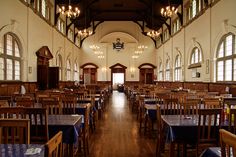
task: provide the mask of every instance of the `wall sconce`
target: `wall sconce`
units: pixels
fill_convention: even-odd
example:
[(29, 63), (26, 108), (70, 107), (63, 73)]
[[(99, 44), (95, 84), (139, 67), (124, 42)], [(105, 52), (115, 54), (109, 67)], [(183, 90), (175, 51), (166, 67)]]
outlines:
[(28, 70), (29, 74), (33, 73), (32, 72), (32, 67), (30, 66), (29, 65)]
[(104, 66), (102, 69), (102, 72), (106, 72), (107, 70), (106, 66), (105, 68)]
[(130, 70), (131, 73), (134, 73), (135, 72), (135, 68), (133, 67), (131, 67)]

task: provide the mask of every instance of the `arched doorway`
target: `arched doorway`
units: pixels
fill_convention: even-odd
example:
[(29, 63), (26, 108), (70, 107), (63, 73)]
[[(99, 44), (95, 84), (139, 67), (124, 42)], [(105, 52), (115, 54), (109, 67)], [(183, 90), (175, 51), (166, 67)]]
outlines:
[(83, 69), (83, 74), (82, 79), (84, 84), (96, 84), (97, 80), (97, 72), (98, 66), (96, 64), (92, 63), (86, 63), (79, 67), (82, 69)]
[(154, 80), (154, 69), (157, 67), (152, 64), (148, 63), (143, 63), (145, 64), (141, 64), (138, 68), (140, 69), (140, 75), (139, 73), (140, 79), (139, 78), (140, 82), (140, 83), (145, 84), (153, 84)]
[(111, 71), (111, 81), (112, 89), (115, 90), (118, 88), (118, 85), (123, 85), (125, 83), (125, 79), (126, 71), (127, 67), (119, 63), (116, 64), (110, 67)]

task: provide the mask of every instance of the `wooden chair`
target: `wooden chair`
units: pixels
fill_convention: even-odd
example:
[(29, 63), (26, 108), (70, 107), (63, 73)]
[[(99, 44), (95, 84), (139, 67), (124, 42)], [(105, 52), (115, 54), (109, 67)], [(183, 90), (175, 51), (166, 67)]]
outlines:
[(30, 124), (29, 119), (0, 119), (0, 143), (3, 144), (30, 144)]
[(221, 115), (222, 109), (199, 109), (198, 130), (198, 135), (196, 149), (196, 154), (198, 157), (199, 153), (199, 149), (201, 152), (205, 149), (211, 146), (217, 146), (218, 142), (219, 128), (220, 130), (221, 124)]
[(89, 104), (86, 108), (85, 114), (84, 117), (84, 124), (82, 129), (79, 135), (79, 150), (83, 152), (84, 156), (85, 157), (89, 155), (89, 117), (90, 111), (90, 107)]
[(25, 111), (23, 107), (1, 107), (0, 112), (0, 118), (5, 118), (3, 119), (11, 118), (20, 119), (25, 118)]
[(185, 99), (185, 100), (182, 105), (183, 111), (181, 108), (181, 114), (186, 115), (184, 116), (188, 115), (186, 116), (192, 115), (196, 115), (198, 114), (200, 99), (187, 99), (189, 98)]
[(29, 119), (30, 119), (30, 127), (31, 143), (46, 143), (49, 139), (48, 122), (48, 114), (46, 108), (25, 108), (25, 117)]
[(48, 114), (52, 114), (53, 115), (62, 114), (61, 106), (61, 102), (56, 98), (53, 98), (49, 97), (47, 98), (43, 98), (42, 101), (42, 106), (48, 110)]
[(219, 98), (205, 98), (204, 101), (204, 108), (208, 109), (211, 108), (221, 108), (221, 104)]
[(228, 128), (231, 133), (236, 134), (236, 109), (230, 109), (229, 116), (229, 128)]
[(173, 115), (176, 114), (174, 115), (180, 114), (180, 106), (179, 102), (177, 98), (166, 98), (168, 99), (163, 99), (163, 103), (164, 107), (163, 114), (165, 115), (169, 114)]
[(75, 106), (77, 102), (77, 98), (76, 95), (70, 94), (65, 94), (62, 98), (62, 113), (65, 114), (74, 114), (75, 112)]
[(31, 107), (33, 107), (35, 102), (34, 103), (34, 99), (32, 97), (26, 96), (20, 96), (15, 98), (16, 106)]
[(45, 145), (45, 157), (62, 157), (62, 151), (63, 147), (62, 138), (62, 131), (59, 131), (56, 135), (51, 138)]
[(8, 100), (0, 100), (0, 107), (9, 107), (9, 105)]
[(164, 143), (163, 132), (162, 134), (163, 128), (161, 116), (161, 109), (160, 105), (156, 105), (157, 109), (156, 116), (157, 114), (157, 138), (156, 153), (156, 157), (160, 157), (164, 146), (165, 145)]
[(235, 157), (236, 155), (236, 135), (223, 129), (220, 129), (220, 139), (221, 153), (221, 157), (231, 157), (231, 156)]

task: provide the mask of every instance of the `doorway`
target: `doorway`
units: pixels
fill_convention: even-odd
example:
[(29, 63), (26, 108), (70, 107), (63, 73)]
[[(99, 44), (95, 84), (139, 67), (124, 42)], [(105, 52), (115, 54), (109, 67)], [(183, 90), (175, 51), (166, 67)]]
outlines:
[(113, 73), (113, 77), (111, 78), (113, 78), (112, 83), (113, 81), (112, 88), (113, 86), (113, 90), (117, 90), (119, 85), (123, 85), (124, 83), (124, 73)]
[[(125, 81), (126, 71), (127, 67), (119, 63), (117, 63), (110, 67), (111, 71), (111, 84), (112, 90), (117, 90), (117, 85), (120, 84), (122, 88), (121, 91), (123, 88), (124, 83), (125, 85)], [(118, 90), (119, 92), (119, 87)]]

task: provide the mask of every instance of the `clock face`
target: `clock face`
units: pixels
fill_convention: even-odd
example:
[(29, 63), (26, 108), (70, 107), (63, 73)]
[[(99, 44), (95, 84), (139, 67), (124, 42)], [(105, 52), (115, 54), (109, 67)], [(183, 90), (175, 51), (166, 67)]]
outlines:
[(48, 55), (48, 51), (46, 49), (45, 51), (45, 55), (47, 56)]

